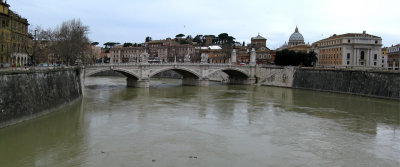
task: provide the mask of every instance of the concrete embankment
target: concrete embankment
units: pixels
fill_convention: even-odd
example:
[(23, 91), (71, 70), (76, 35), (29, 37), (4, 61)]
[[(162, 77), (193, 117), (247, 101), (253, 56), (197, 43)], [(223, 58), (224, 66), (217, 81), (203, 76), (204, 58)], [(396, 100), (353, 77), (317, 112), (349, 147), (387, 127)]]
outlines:
[(82, 96), (83, 82), (81, 78), (82, 76), (82, 72), (80, 68), (69, 68), (67, 69), (54, 69), (31, 71), (6, 71), (0, 72), (0, 128), (39, 116), (49, 112), (53, 109), (69, 103), (81, 97)]
[(360, 95), (374, 97), (396, 99), (400, 99), (400, 72), (364, 70), (342, 69), (322, 69), (304, 68), (284, 67), (275, 68), (267, 68), (261, 69), (260, 73), (265, 72), (269, 76), (264, 76), (265, 79), (261, 81), (261, 85), (276, 86), (324, 91), (343, 93)]

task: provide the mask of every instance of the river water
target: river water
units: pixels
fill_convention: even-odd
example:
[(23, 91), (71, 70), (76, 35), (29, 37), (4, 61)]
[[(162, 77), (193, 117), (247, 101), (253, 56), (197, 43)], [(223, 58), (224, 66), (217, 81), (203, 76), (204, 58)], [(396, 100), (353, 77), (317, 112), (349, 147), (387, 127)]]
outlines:
[(148, 167), (164, 166), (171, 167), (206, 166), (214, 167), (317, 166), (341, 166), (362, 167), (371, 166), (400, 167), (400, 101), (380, 99), (332, 93), (272, 87), (214, 85), (203, 87), (180, 86), (177, 80), (157, 80), (151, 82), (151, 88), (126, 88), (126, 79), (114, 77), (96, 77), (86, 79), (85, 95), (82, 100), (45, 116), (0, 130), (0, 167), (13, 167), (43, 166), (54, 167), (69, 167), (73, 166), (90, 167)]

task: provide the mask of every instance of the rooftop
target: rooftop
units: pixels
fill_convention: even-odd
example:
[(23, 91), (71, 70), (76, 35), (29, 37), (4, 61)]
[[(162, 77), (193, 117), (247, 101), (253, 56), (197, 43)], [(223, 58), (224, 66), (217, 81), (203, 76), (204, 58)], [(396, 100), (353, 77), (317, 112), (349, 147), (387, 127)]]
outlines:
[(259, 33), (258, 36), (250, 38), (253, 40), (265, 40), (267, 39), (261, 36), (260, 35)]
[(377, 38), (382, 38), (377, 36), (376, 36), (369, 34), (368, 35), (365, 31), (362, 33), (349, 33), (338, 35), (335, 34), (330, 37), (323, 39), (319, 41), (316, 42), (319, 42), (329, 40), (341, 38), (348, 37), (354, 38), (355, 37), (362, 37)]

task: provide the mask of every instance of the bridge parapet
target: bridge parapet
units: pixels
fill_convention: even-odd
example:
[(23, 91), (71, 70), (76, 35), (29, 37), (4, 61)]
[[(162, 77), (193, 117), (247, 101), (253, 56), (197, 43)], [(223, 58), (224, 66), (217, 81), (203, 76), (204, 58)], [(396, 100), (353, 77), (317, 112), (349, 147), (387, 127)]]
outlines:
[(155, 75), (161, 72), (169, 70), (173, 70), (179, 73), (183, 76), (183, 84), (188, 85), (207, 86), (209, 82), (211, 75), (217, 72), (224, 72), (229, 76), (231, 83), (236, 84), (254, 84), (256, 76), (256, 65), (246, 65), (224, 64), (195, 63), (166, 63), (154, 64), (132, 63), (121, 63), (119, 64), (98, 64), (85, 66), (85, 77), (92, 75), (99, 72), (111, 70), (120, 72), (128, 77), (127, 82), (128, 86), (137, 87), (148, 87), (150, 78)]

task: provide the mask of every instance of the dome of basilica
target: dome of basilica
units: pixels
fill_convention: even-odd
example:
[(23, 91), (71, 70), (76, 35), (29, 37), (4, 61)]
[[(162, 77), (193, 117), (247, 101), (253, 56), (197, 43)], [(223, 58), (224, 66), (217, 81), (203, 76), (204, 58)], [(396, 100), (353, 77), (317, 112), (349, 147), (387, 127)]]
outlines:
[(290, 36), (289, 41), (289, 42), (292, 41), (300, 41), (304, 42), (304, 38), (302, 34), (300, 33), (299, 32), (297, 27), (296, 26), (295, 32)]
[(305, 44), (303, 35), (300, 33), (299, 32), (298, 27), (297, 29), (297, 25), (295, 31), (291, 36), (290, 35), (289, 41), (288, 43), (289, 47), (296, 46), (300, 44)]

